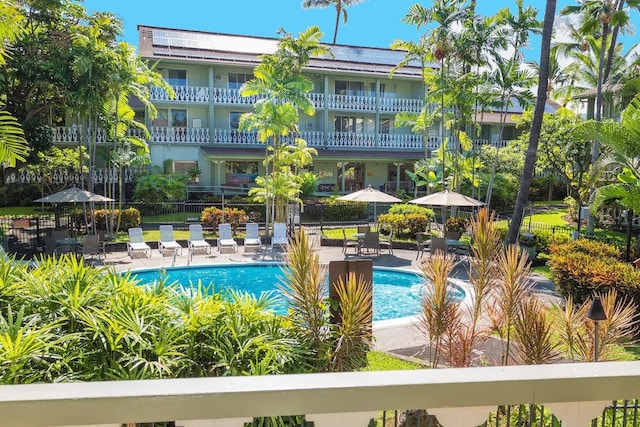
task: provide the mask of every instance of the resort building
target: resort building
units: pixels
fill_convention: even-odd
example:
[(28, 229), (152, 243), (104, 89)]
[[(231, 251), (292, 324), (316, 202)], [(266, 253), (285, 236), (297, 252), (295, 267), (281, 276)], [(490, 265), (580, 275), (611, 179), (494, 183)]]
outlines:
[[(258, 141), (255, 133), (238, 131), (240, 115), (252, 111), (257, 97), (241, 97), (239, 88), (253, 77), (253, 70), (260, 61), (260, 55), (274, 53), (279, 39), (153, 27), (140, 25), (139, 29), (139, 54), (151, 64), (175, 90), (173, 99), (161, 88), (152, 89), (151, 99), (158, 111), (158, 117), (151, 119), (140, 102), (133, 105), (138, 120), (145, 123), (150, 132), (151, 164), (169, 172), (193, 174), (195, 183), (189, 186), (189, 193), (246, 193), (259, 175), (264, 175), (265, 144)], [(440, 123), (434, 125), (427, 140), (409, 129), (395, 126), (395, 116), (401, 112), (419, 113), (423, 107), (426, 89), (422, 77), (422, 64), (415, 62), (391, 72), (404, 58), (405, 52), (381, 48), (340, 45), (330, 45), (331, 55), (312, 58), (304, 71), (314, 84), (314, 89), (308, 95), (315, 107), (315, 116), (300, 115), (299, 136), (318, 152), (311, 169), (321, 178), (317, 193), (324, 194), (350, 192), (369, 186), (390, 191), (401, 189), (411, 192), (412, 183), (405, 171), (412, 170), (415, 161), (427, 157), (440, 146)], [(476, 114), (475, 120), (481, 124), (476, 145), (490, 143), (500, 147), (520, 135), (514, 117), (523, 113), (523, 108), (514, 101), (507, 111), (505, 127), (500, 141), (500, 111), (488, 111)], [(77, 127), (56, 127), (54, 134), (54, 144), (76, 146), (80, 139)], [(98, 128), (95, 137), (98, 144), (106, 142), (104, 132)], [(102, 177), (96, 176), (93, 182), (100, 182)]]
[[(173, 172), (200, 171), (199, 185), (203, 191), (216, 193), (225, 187), (249, 188), (256, 176), (264, 173), (265, 145), (258, 141), (255, 134), (238, 131), (238, 120), (243, 113), (252, 111), (256, 98), (244, 98), (239, 95), (239, 87), (253, 77), (253, 69), (260, 61), (259, 55), (275, 52), (278, 39), (139, 26), (139, 51), (141, 56), (150, 61), (174, 89), (175, 97), (171, 100), (163, 90), (153, 90), (152, 99), (159, 112), (157, 119), (150, 120), (140, 111), (151, 133), (150, 147), (152, 164), (161, 166), (169, 164)], [(321, 177), (319, 192), (324, 193), (353, 191), (370, 185), (376, 188), (409, 190), (411, 183), (404, 170), (412, 168), (415, 161), (427, 156), (440, 145), (438, 126), (434, 126), (432, 135), (427, 142), (407, 128), (396, 128), (393, 123), (398, 112), (419, 112), (423, 106), (425, 90), (420, 63), (412, 63), (395, 71), (392, 79), (389, 72), (404, 59), (404, 52), (387, 49), (344, 45), (331, 45), (331, 56), (312, 58), (305, 72), (314, 83), (314, 90), (308, 95), (317, 109), (314, 116), (301, 116), (299, 125), (300, 135), (309, 146), (318, 150), (318, 155), (314, 160), (313, 171)], [(496, 113), (487, 113), (482, 130), (482, 138), (498, 144), (499, 124)], [(513, 120), (510, 116), (504, 134), (509, 139), (517, 136)], [(510, 114), (522, 112), (520, 106), (510, 108)]]

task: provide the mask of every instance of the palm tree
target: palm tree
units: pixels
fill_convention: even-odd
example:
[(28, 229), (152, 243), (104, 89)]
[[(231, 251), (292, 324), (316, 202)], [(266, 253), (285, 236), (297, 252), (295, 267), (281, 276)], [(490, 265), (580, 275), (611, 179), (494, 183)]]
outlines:
[(540, 59), (540, 65), (537, 97), (534, 111), (534, 115), (531, 127), (529, 141), (521, 180), (512, 217), (505, 241), (509, 244), (515, 244), (518, 235), (524, 211), (524, 207), (527, 201), (530, 187), (532, 182), (537, 158), (537, 150), (546, 102), (546, 98), (549, 75), (549, 65), (550, 51), (556, 5), (556, 0), (547, 0), (543, 23)]
[(336, 19), (334, 32), (332, 44), (336, 44), (337, 37), (339, 24), (340, 20), (340, 16), (342, 15), (344, 24), (347, 25), (347, 7), (357, 5), (365, 0), (303, 0), (302, 4), (302, 8), (306, 9), (311, 8), (324, 8), (334, 4), (336, 11)]

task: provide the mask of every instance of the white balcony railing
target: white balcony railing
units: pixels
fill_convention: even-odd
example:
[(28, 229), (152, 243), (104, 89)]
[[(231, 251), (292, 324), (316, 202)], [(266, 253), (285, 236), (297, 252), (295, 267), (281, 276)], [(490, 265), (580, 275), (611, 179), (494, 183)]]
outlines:
[(238, 89), (218, 88), (213, 88), (213, 99), (215, 104), (221, 104), (240, 105), (251, 106), (260, 99), (264, 96), (254, 96), (244, 97), (240, 95)]
[(161, 143), (180, 143), (203, 144), (208, 144), (210, 141), (209, 132), (209, 128), (200, 128), (162, 127), (154, 126), (150, 128), (151, 140), (152, 142)]
[(387, 98), (380, 98), (380, 112), (392, 113), (407, 112), (416, 113), (421, 111), (424, 101), (421, 99), (388, 98)]
[(341, 95), (331, 94), (328, 98), (328, 109), (364, 111), (371, 112), (376, 110), (376, 97), (372, 97), (351, 95)]
[(445, 427), (478, 426), (499, 405), (534, 403), (543, 404), (561, 420), (563, 427), (587, 427), (611, 400), (637, 398), (640, 381), (640, 362), (602, 362), (592, 363), (397, 371), (205, 378), (82, 383), (10, 385), (0, 386), (0, 411), (3, 425), (28, 427), (97, 425), (112, 427), (134, 422), (175, 421), (177, 425), (188, 427), (218, 426), (239, 427), (254, 417), (300, 414), (317, 427), (363, 427), (382, 410), (396, 408), (427, 409)]
[(209, 103), (209, 87), (191, 86), (172, 86), (175, 94), (174, 98), (170, 98), (167, 92), (163, 89), (153, 86), (150, 91), (150, 101), (173, 101), (195, 103)]

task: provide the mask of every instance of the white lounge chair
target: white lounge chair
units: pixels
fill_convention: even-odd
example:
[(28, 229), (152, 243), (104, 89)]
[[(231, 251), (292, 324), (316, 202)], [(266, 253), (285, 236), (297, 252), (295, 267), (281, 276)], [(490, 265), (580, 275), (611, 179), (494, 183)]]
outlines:
[(202, 249), (207, 254), (211, 254), (211, 245), (204, 239), (203, 234), (203, 230), (202, 225), (198, 224), (192, 224), (188, 226), (190, 235), (188, 243), (189, 252), (190, 250), (192, 252), (198, 249)]
[(162, 225), (159, 227), (160, 235), (160, 240), (158, 244), (158, 248), (163, 257), (165, 250), (173, 250), (174, 254), (181, 255), (183, 247), (174, 239), (173, 226), (171, 225)]
[(260, 251), (262, 248), (262, 241), (259, 234), (259, 225), (256, 223), (246, 223), (246, 237), (244, 241), (245, 252), (251, 252)]
[(230, 248), (235, 252), (237, 252), (238, 248), (237, 244), (233, 238), (232, 233), (231, 224), (228, 223), (218, 224), (218, 235), (217, 244), (219, 252), (222, 253), (223, 249)]
[(271, 249), (273, 250), (274, 246), (277, 246), (281, 248), (286, 250), (288, 246), (289, 240), (287, 233), (286, 224), (284, 223), (274, 223), (273, 228), (273, 234), (271, 242)]
[(142, 229), (138, 227), (134, 228), (128, 228), (129, 241), (127, 244), (127, 251), (129, 256), (132, 257), (134, 252), (141, 251), (148, 257), (152, 256), (151, 255), (151, 248), (148, 244), (144, 242)]

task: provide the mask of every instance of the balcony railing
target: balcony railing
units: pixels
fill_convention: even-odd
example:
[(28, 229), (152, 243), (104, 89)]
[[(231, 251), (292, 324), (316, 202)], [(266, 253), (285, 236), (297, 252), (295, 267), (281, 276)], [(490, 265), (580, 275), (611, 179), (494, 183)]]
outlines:
[(240, 95), (238, 89), (218, 88), (213, 88), (213, 99), (215, 104), (239, 105), (250, 106), (254, 106), (252, 105), (264, 96), (254, 96), (244, 97)]
[(172, 86), (175, 94), (174, 98), (170, 98), (168, 94), (164, 89), (153, 86), (150, 91), (150, 101), (173, 101), (195, 103), (209, 103), (209, 87), (189, 86)]
[(209, 132), (209, 128), (200, 128), (162, 127), (154, 126), (150, 128), (151, 138), (151, 142), (162, 143), (181, 143), (204, 144), (208, 144), (210, 141)]
[[(532, 403), (542, 404), (561, 420), (563, 427), (588, 427), (612, 400), (633, 398), (640, 393), (640, 362), (604, 362), (593, 363), (421, 370), (207, 378), (52, 384), (0, 385), (0, 411), (4, 425), (31, 427), (97, 425), (118, 427), (125, 423), (175, 421), (175, 425), (187, 427), (218, 426), (239, 427), (253, 418), (283, 415), (304, 415), (318, 427), (364, 427), (383, 410), (397, 408), (427, 409), (444, 427), (481, 425), (498, 406)], [(632, 419), (620, 425), (636, 425)]]

